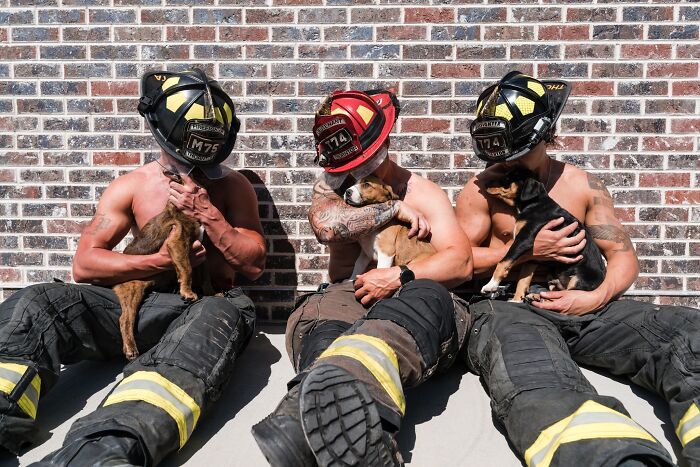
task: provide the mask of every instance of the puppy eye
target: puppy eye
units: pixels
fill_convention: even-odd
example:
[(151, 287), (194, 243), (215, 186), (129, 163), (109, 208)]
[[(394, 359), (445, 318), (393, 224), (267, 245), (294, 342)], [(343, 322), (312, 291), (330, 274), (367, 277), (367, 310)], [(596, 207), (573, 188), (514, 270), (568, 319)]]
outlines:
[(365, 188), (370, 186), (370, 183), (366, 182), (362, 182), (361, 185), (361, 187)]

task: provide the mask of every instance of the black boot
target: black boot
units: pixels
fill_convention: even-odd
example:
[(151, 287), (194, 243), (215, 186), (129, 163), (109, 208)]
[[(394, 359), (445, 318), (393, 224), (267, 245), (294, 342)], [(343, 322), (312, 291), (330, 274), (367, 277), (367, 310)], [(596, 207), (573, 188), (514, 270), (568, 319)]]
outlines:
[(95, 465), (128, 467), (129, 466), (143, 466), (146, 462), (141, 448), (137, 440), (127, 433), (120, 432), (116, 433), (106, 433), (88, 438), (79, 438), (48, 455), (41, 461), (30, 465), (34, 467), (64, 467), (91, 467)]
[(300, 402), (300, 409), (304, 433), (319, 465), (323, 467), (358, 466), (383, 467), (396, 467), (404, 464), (393, 435), (383, 429), (382, 422), (375, 403), (365, 385), (343, 369), (329, 364), (315, 366), (302, 382)]
[(252, 433), (261, 450), (272, 467), (311, 467), (317, 465), (313, 454), (307, 443), (302, 429), (299, 412), (299, 385), (296, 385), (288, 392), (274, 411), (260, 422), (252, 427)]

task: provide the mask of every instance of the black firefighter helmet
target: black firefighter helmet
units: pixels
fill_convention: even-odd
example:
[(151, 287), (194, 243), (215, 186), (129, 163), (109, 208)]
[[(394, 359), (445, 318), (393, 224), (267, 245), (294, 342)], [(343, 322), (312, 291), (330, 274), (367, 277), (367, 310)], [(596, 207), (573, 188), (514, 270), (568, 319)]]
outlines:
[(219, 164), (227, 158), (232, 150), (241, 123), (236, 116), (232, 100), (216, 81), (210, 80), (202, 70), (196, 68), (181, 72), (156, 71), (145, 74), (141, 82), (141, 96), (138, 107), (139, 113), (144, 116), (151, 131), (160, 146), (172, 157), (191, 168), (195, 166), (199, 168), (210, 178), (218, 178), (222, 173)]
[(478, 157), (488, 162), (500, 162), (512, 160), (522, 156), (543, 140), (548, 142), (552, 140), (556, 122), (570, 94), (571, 87), (568, 82), (560, 80), (545, 80), (541, 81), (517, 71), (511, 71), (496, 84), (485, 89), (478, 98), (476, 116), (470, 127), (473, 149)]

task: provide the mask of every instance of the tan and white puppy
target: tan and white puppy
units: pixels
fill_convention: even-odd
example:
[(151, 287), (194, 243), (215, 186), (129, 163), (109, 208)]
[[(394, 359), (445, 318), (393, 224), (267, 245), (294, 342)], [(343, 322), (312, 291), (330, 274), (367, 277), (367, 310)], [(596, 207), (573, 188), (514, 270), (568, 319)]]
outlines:
[[(408, 239), (409, 228), (402, 224), (392, 221), (381, 228), (357, 239), (362, 251), (356, 262), (350, 279), (354, 281), (357, 276), (365, 272), (371, 261), (376, 261), (378, 268), (387, 268), (396, 265), (408, 265), (413, 261), (432, 256), (436, 251), (430, 243), (420, 240), (415, 237)], [(390, 186), (386, 184), (376, 176), (371, 175), (361, 179), (354, 185), (348, 188), (344, 194), (344, 199), (347, 204), (357, 207), (399, 199)]]

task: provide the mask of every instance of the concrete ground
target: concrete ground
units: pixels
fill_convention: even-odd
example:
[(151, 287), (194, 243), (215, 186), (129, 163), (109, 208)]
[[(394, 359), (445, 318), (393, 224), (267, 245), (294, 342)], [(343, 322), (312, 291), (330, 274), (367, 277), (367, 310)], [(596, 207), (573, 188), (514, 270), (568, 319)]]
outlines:
[[(452, 370), (407, 393), (407, 413), (399, 438), (401, 450), (408, 466), (484, 466), (513, 467), (522, 465), (493, 421), (488, 398), (477, 377), (460, 367)], [(266, 466), (266, 462), (250, 434), (250, 427), (269, 413), (283, 395), (286, 382), (294, 375), (284, 348), (283, 326), (269, 325), (260, 326), (249, 347), (237, 364), (232, 381), (215, 407), (215, 411), (202, 418), (188, 443), (181, 451), (170, 456), (163, 466)], [(40, 405), (38, 420), (43, 431), (43, 442), (17, 459), (0, 456), (0, 466), (24, 466), (38, 460), (60, 446), (67, 431), (74, 420), (92, 411), (106, 395), (120, 377), (119, 373), (123, 363), (85, 362), (65, 369), (59, 383)], [(680, 450), (663, 401), (643, 390), (585, 369), (586, 374), (600, 393), (618, 397), (636, 420), (665, 445), (675, 458)]]

